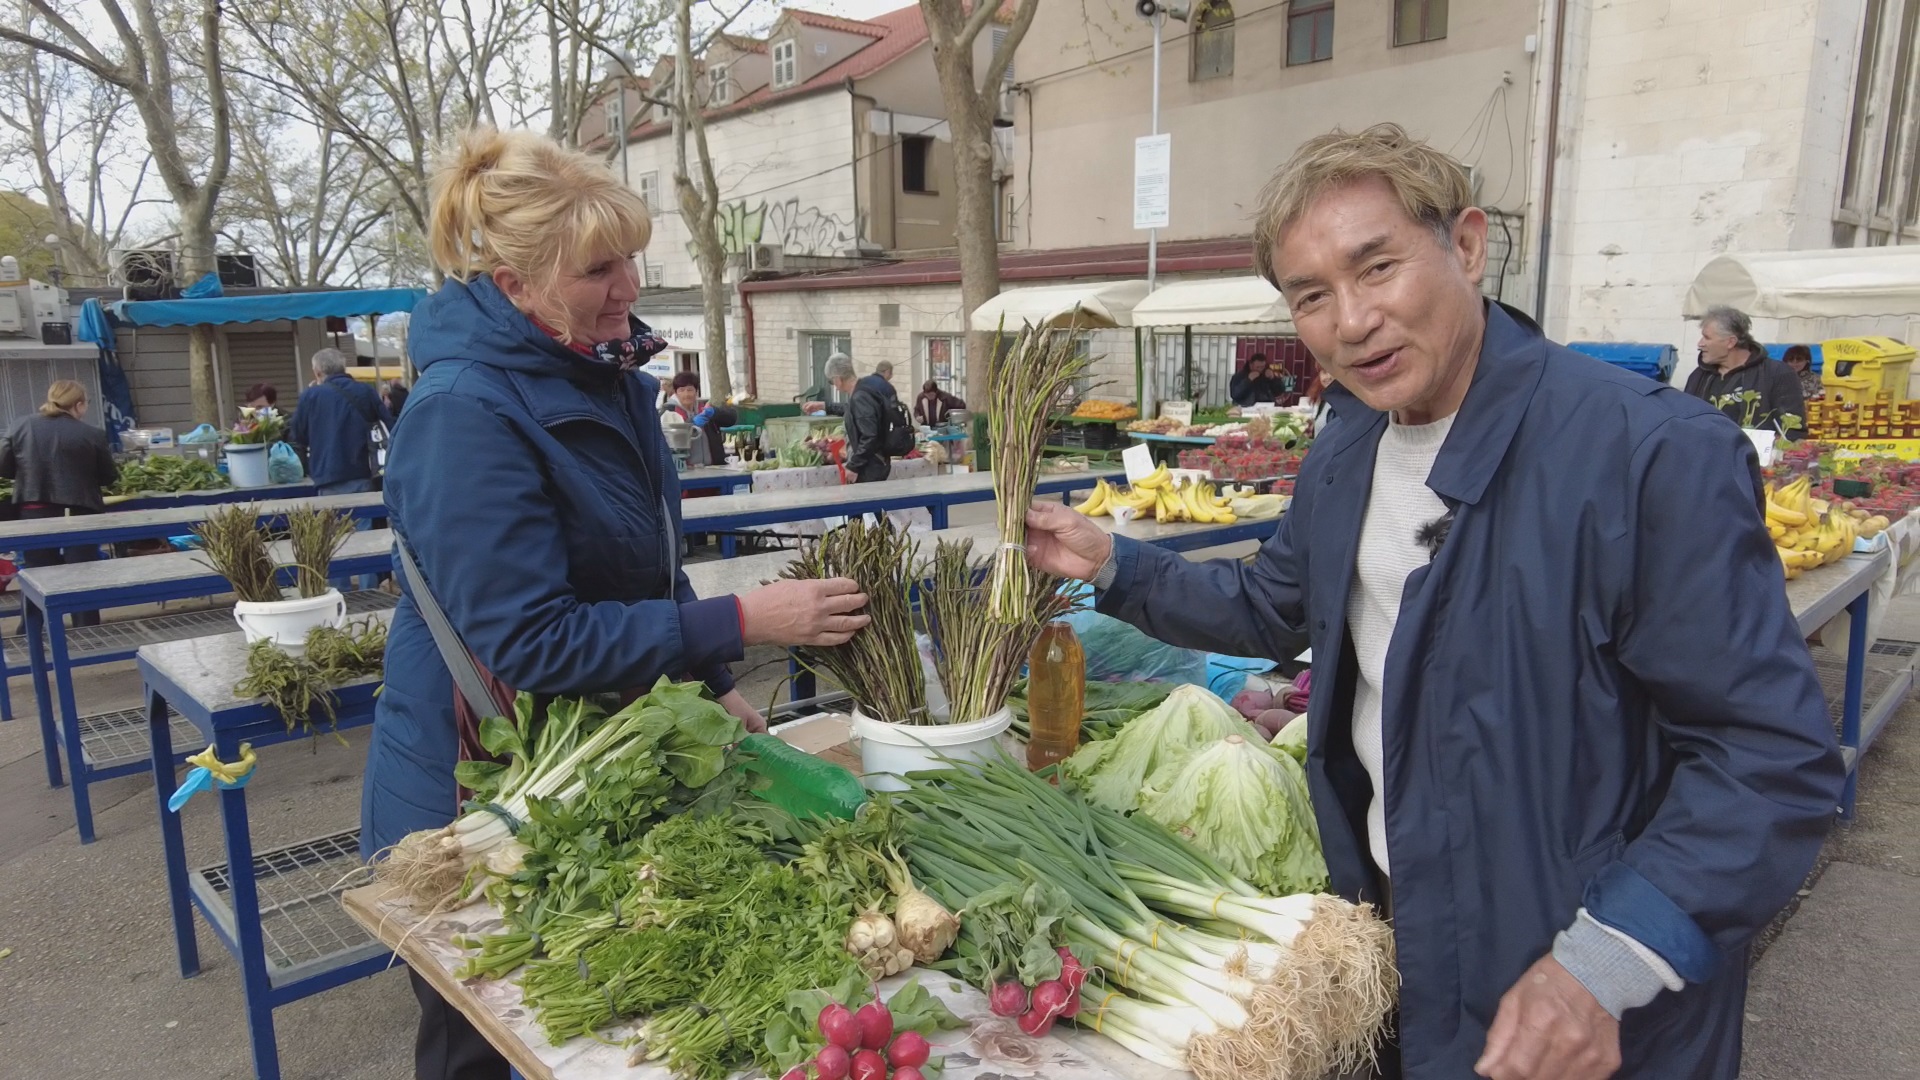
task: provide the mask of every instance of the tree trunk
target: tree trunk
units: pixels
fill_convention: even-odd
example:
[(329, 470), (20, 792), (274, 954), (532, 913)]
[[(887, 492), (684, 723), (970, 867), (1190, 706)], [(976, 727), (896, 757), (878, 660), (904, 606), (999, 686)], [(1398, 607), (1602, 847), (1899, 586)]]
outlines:
[[(216, 382), (216, 332), (212, 326), (196, 325), (189, 329), (189, 377), (194, 422), (222, 427), (227, 420)], [(193, 204), (182, 206), (180, 264), (183, 284), (190, 284), (216, 268), (214, 235), (211, 207), (196, 199)]]
[[(953, 138), (956, 199), (956, 244), (961, 273), (962, 307), (970, 321), (972, 311), (999, 294), (998, 237), (994, 223), (996, 191), (992, 179), (991, 119), (979, 95), (971, 91), (971, 62), (961, 53), (966, 71), (941, 73), (941, 83)], [(966, 350), (966, 401), (977, 410), (987, 399), (987, 373), (996, 335), (990, 331), (968, 331)], [(954, 57), (936, 55), (937, 63), (955, 64)]]
[[(725, 253), (717, 232), (718, 193), (707, 142), (699, 90), (701, 83), (693, 58), (691, 15), (693, 0), (677, 0), (675, 21), (676, 55), (673, 90), (674, 108), (673, 132), (676, 142), (676, 193), (684, 221), (691, 232), (702, 283), (707, 395), (711, 401), (722, 402), (732, 396), (731, 377), (727, 362)], [(687, 143), (690, 134), (694, 141), (703, 185), (696, 190), (691, 174)]]

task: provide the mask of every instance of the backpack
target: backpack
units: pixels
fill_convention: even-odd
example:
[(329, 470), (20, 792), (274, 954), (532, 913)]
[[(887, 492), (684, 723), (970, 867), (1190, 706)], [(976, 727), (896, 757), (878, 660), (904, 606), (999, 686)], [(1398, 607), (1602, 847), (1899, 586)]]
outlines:
[(348, 400), (350, 404), (368, 423), (366, 457), (370, 477), (377, 480), (383, 475), (391, 433), (386, 423), (379, 419), (378, 407), (370, 414), (363, 408), (362, 404), (340, 387), (329, 381), (324, 384)]
[(905, 407), (897, 397), (889, 396), (883, 398), (881, 413), (888, 424), (882, 439), (882, 446), (889, 457), (901, 457), (912, 452), (916, 444), (916, 430), (912, 420)]

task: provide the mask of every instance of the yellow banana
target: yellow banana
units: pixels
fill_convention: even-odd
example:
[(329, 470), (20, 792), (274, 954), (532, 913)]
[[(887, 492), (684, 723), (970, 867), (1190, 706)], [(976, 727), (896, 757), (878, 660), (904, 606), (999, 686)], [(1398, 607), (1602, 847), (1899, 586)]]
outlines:
[(1195, 484), (1189, 484), (1182, 490), (1183, 508), (1192, 521), (1203, 524), (1211, 524), (1215, 518), (1212, 509), (1200, 499), (1199, 486)]
[(1785, 532), (1784, 526), (1770, 521), (1768, 524), (1768, 528), (1770, 535), (1773, 539), (1777, 540), (1784, 536)]
[(1168, 484), (1171, 478), (1170, 471), (1163, 461), (1152, 473), (1134, 482), (1136, 488), (1156, 489), (1164, 487)]
[(1766, 505), (1766, 516), (1769, 522), (1792, 528), (1806, 524), (1808, 518), (1804, 512), (1787, 507), (1770, 500)]
[(1100, 507), (1103, 503), (1106, 492), (1106, 483), (1103, 477), (1102, 479), (1097, 480), (1095, 488), (1086, 500), (1074, 506), (1075, 511), (1087, 516), (1098, 516)]

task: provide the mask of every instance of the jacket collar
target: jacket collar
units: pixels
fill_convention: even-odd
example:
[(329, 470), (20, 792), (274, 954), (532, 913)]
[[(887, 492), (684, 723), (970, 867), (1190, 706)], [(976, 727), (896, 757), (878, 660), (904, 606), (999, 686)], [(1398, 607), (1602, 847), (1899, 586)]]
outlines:
[[(1429, 488), (1449, 502), (1475, 504), (1484, 495), (1511, 444), (1546, 366), (1545, 335), (1527, 315), (1498, 302), (1486, 305), (1486, 329), (1471, 385), (1427, 481)], [(1326, 389), (1340, 422), (1330, 431), (1335, 455), (1363, 439), (1376, 440), (1388, 421), (1386, 414), (1370, 408), (1337, 382)]]

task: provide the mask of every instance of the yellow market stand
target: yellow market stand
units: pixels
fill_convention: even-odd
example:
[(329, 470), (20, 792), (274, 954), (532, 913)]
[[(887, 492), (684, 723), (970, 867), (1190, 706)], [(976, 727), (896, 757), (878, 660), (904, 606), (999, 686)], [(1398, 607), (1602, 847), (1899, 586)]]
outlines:
[(1828, 398), (1841, 404), (1867, 405), (1896, 403), (1908, 399), (1908, 377), (1916, 352), (1914, 348), (1888, 337), (1831, 339), (1822, 343), (1824, 361), (1822, 383)]

